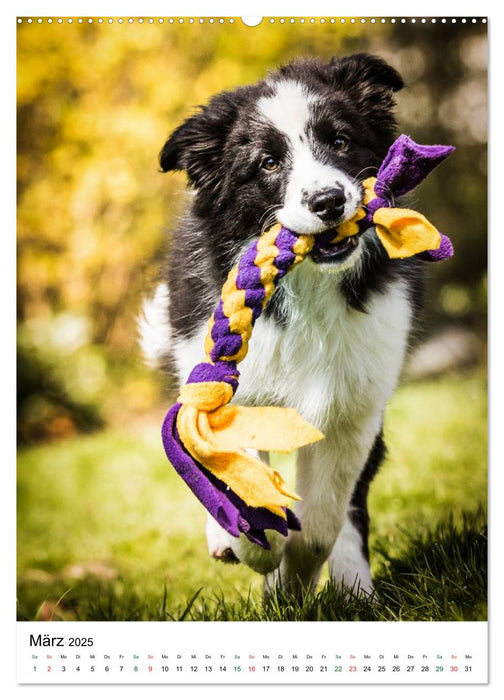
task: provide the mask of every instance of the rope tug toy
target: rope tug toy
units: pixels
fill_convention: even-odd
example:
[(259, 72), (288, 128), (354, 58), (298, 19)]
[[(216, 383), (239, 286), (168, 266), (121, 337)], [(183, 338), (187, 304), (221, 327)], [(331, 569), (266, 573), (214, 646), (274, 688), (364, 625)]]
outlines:
[[(247, 407), (229, 405), (238, 387), (239, 373), (236, 365), (245, 358), (254, 324), (271, 298), (280, 280), (319, 245), (327, 244), (327, 235), (300, 235), (276, 224), (252, 243), (229, 274), (222, 290), (220, 302), (210, 320), (205, 345), (205, 361), (195, 366), (181, 391), (176, 404), (167, 412), (162, 429), (162, 441), (169, 461), (208, 511), (227, 532), (237, 537), (242, 533), (252, 542), (266, 549), (271, 548), (264, 531), (271, 528), (286, 536), (289, 529), (300, 530), (301, 526), (295, 514), (287, 507), (290, 499), (300, 500), (298, 496), (287, 488), (280, 474), (246, 452), (246, 447), (266, 451), (287, 452), (323, 439), (324, 435), (307, 422), (292, 408), (268, 407)], [(452, 257), (453, 249), (449, 238), (441, 233), (421, 214), (412, 210), (392, 207), (389, 201), (410, 191), (455, 149), (450, 146), (419, 146), (406, 135), (401, 135), (391, 146), (375, 178), (369, 178), (362, 183), (365, 191), (363, 205), (353, 217), (331, 232), (331, 244), (374, 226), (378, 237), (390, 258), (417, 257), (427, 261), (437, 261)]]

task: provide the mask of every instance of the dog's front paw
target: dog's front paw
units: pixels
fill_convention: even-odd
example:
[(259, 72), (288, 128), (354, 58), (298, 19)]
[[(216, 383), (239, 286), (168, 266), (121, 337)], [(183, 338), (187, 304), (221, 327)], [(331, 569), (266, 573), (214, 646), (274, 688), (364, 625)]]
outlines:
[(241, 562), (234, 552), (232, 548), (228, 547), (224, 548), (217, 548), (210, 551), (211, 556), (215, 559), (223, 563), (230, 564), (237, 564)]
[(237, 539), (228, 534), (210, 515), (207, 519), (206, 529), (207, 543), (209, 552), (212, 557), (217, 560), (227, 564), (238, 564), (240, 560), (233, 550), (233, 544)]

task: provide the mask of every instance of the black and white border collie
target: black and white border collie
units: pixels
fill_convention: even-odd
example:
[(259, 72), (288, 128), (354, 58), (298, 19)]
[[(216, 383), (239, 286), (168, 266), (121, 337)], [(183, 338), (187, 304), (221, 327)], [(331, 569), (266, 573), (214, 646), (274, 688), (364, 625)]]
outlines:
[[(220, 93), (174, 131), (159, 154), (162, 171), (186, 170), (191, 188), (190, 206), (171, 237), (164, 279), (145, 306), (141, 328), (145, 356), (156, 366), (174, 368), (182, 384), (202, 356), (207, 321), (216, 304), (226, 275), (249, 243), (277, 221), (297, 233), (319, 234), (350, 218), (362, 203), (362, 181), (375, 173), (395, 137), (394, 92), (404, 86), (399, 73), (381, 59), (364, 53), (323, 62), (309, 59), (294, 60), (256, 84)], [(206, 535), (211, 556), (224, 561), (239, 561), (266, 575), (266, 589), (277, 586), (296, 591), (314, 586), (326, 560), (333, 580), (370, 593), (372, 588), (369, 566), (367, 493), (385, 452), (382, 430), (385, 407), (398, 381), (421, 294), (421, 268), (416, 260), (389, 260), (372, 228), (363, 234), (320, 249), (284, 278), (256, 325), (246, 359), (240, 365), (241, 378), (236, 403), (294, 407), (325, 434), (325, 440), (298, 452), (296, 490), (303, 499), (296, 505), (303, 529), (286, 537), (270, 532), (271, 552), (229, 535), (210, 517)]]

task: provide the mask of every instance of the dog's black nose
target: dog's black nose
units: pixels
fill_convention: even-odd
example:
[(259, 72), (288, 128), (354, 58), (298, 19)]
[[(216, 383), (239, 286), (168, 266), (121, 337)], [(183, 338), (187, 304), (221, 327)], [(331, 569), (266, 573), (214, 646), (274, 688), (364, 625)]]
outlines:
[(334, 221), (341, 217), (344, 211), (344, 207), (346, 199), (343, 188), (331, 188), (319, 191), (310, 196), (307, 203), (310, 210), (324, 221)]

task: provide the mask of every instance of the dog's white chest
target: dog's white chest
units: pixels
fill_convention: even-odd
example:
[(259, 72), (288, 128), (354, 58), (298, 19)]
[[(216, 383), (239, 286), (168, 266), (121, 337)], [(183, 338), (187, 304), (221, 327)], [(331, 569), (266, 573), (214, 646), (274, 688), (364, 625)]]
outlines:
[(353, 421), (364, 418), (383, 406), (395, 387), (404, 357), (410, 325), (411, 311), (403, 283), (399, 282), (391, 286), (386, 293), (375, 295), (368, 308), (368, 313), (362, 313), (348, 307), (343, 299), (335, 295), (333, 283), (329, 275), (318, 275), (318, 285), (305, 289), (307, 280), (293, 274), (292, 283), (287, 287), (286, 304), (290, 321), (284, 329), (272, 320), (258, 319), (251, 342), (248, 355), (240, 366), (241, 374), (237, 402), (286, 405), (296, 407), (306, 419), (324, 429), (329, 421), (340, 419)]

